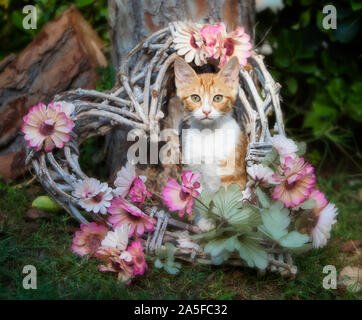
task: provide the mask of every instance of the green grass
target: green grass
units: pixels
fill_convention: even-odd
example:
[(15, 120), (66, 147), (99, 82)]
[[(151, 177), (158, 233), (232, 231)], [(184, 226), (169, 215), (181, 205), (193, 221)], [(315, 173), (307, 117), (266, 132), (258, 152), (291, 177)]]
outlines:
[[(150, 271), (142, 277), (138, 277), (128, 288), (116, 281), (115, 274), (101, 273), (96, 270), (98, 262), (73, 255), (70, 249), (74, 228), (79, 226), (65, 212), (49, 214), (49, 219), (26, 221), (24, 214), (37, 194), (42, 194), (43, 190), (34, 191), (34, 186), (28, 189), (18, 189), (0, 182), (0, 299), (361, 299), (360, 295), (341, 290), (325, 290), (322, 286), (323, 266), (330, 264), (335, 265), (338, 271), (349, 263), (346, 254), (342, 253), (336, 245), (330, 244), (325, 249), (311, 251), (305, 256), (295, 258), (299, 271), (298, 276), (293, 280), (281, 278), (278, 274), (270, 273), (263, 277), (257, 277), (256, 271), (248, 268), (201, 266), (184, 265), (180, 273), (174, 277), (164, 271), (153, 268), (150, 261)], [(326, 193), (331, 202), (336, 203), (339, 208), (338, 222), (332, 234), (333, 239), (340, 238), (344, 240), (361, 239), (361, 216), (362, 204), (357, 192), (362, 188), (361, 180), (353, 176), (334, 176), (319, 179), (318, 183), (320, 190)], [(24, 290), (22, 284), (23, 278), (22, 269), (27, 263), (37, 267), (37, 290)]]

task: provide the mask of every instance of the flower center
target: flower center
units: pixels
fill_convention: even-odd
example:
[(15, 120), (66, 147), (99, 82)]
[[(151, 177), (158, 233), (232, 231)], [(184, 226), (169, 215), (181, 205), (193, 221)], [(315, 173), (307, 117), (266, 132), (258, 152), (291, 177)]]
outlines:
[(129, 220), (133, 221), (131, 222), (136, 222), (142, 219), (140, 216), (132, 215), (134, 214), (129, 213)]
[(192, 33), (190, 40), (190, 44), (193, 48), (197, 49), (198, 47), (196, 43), (195, 37), (194, 37)]
[(102, 197), (101, 194), (98, 194), (94, 196), (93, 195), (92, 199), (94, 202), (99, 203), (102, 201)]
[(181, 200), (185, 201), (187, 198), (189, 194), (186, 192), (182, 191), (181, 190), (179, 195)]
[(200, 187), (200, 183), (199, 182), (195, 182), (193, 185), (194, 188), (199, 188)]
[(54, 131), (54, 125), (52, 124), (46, 123), (46, 121), (45, 121), (41, 123), (39, 129), (40, 134), (44, 136), (50, 136)]
[(139, 254), (136, 258), (137, 265), (138, 264), (142, 264), (144, 261), (143, 257), (140, 255)]
[(231, 56), (233, 54), (234, 50), (234, 46), (233, 42), (229, 39), (226, 39), (223, 44), (223, 45), (226, 50), (226, 56)]
[(91, 251), (95, 251), (99, 248), (101, 243), (101, 239), (97, 236), (94, 235), (89, 238), (88, 243), (89, 248)]
[(289, 191), (290, 190), (294, 188), (296, 183), (297, 182), (294, 182), (290, 184), (286, 183), (285, 185), (285, 189)]

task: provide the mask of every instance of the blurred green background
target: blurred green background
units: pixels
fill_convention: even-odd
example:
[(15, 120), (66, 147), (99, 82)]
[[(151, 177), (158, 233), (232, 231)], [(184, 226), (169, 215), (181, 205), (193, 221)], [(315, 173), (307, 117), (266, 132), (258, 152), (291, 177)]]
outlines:
[[(265, 57), (271, 74), (282, 84), (282, 105), (286, 120), (286, 127), (290, 136), (308, 142), (308, 159), (319, 169), (324, 168), (327, 172), (345, 170), (350, 173), (361, 172), (361, 140), (358, 130), (362, 121), (362, 106), (361, 29), (362, 1), (358, 0), (319, 1), (307, 0), (284, 0), (284, 8), (277, 12), (267, 9), (257, 14), (255, 31), (256, 35), (255, 47), (260, 49), (267, 44), (273, 51)], [(0, 38), (1, 47), (0, 59), (12, 52), (18, 52), (28, 44), (44, 24), (58, 16), (72, 4), (76, 5), (104, 41), (109, 51), (109, 39), (107, 31), (107, 0), (84, 0), (68, 1), (42, 0), (24, 1), (0, 0), (0, 19), (1, 23)], [(22, 9), (25, 4), (35, 4), (38, 9), (38, 30), (23, 30), (22, 25)], [(324, 6), (331, 3), (337, 8), (337, 30), (325, 30), (322, 26), (322, 21), (325, 16), (322, 12)], [(97, 89), (104, 90), (110, 88), (113, 83), (110, 74), (115, 75), (108, 69), (99, 71), (104, 74)]]

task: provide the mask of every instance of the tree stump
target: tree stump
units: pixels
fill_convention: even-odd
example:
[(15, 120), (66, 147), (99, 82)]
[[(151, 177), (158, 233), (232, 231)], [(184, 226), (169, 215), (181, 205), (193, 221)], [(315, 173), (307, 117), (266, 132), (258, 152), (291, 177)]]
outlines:
[(97, 66), (106, 66), (107, 62), (102, 50), (103, 42), (76, 8), (72, 6), (59, 17), (46, 25), (43, 29), (34, 39), (18, 56), (10, 55), (0, 62), (0, 173), (4, 179), (10, 181), (26, 171), (25, 162), (25, 146), (22, 138), (19, 134), (22, 123), (22, 118), (27, 112), (29, 108), (41, 101), (47, 103), (51, 101), (54, 95), (68, 89), (83, 88), (90, 89), (95, 88), (98, 77), (96, 70)]

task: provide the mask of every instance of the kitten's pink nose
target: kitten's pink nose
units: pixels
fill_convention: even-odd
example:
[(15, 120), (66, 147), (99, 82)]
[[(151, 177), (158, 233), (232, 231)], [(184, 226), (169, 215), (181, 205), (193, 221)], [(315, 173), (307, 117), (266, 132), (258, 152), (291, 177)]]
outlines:
[(201, 111), (205, 114), (206, 118), (211, 112), (212, 111), (208, 111), (203, 110)]

